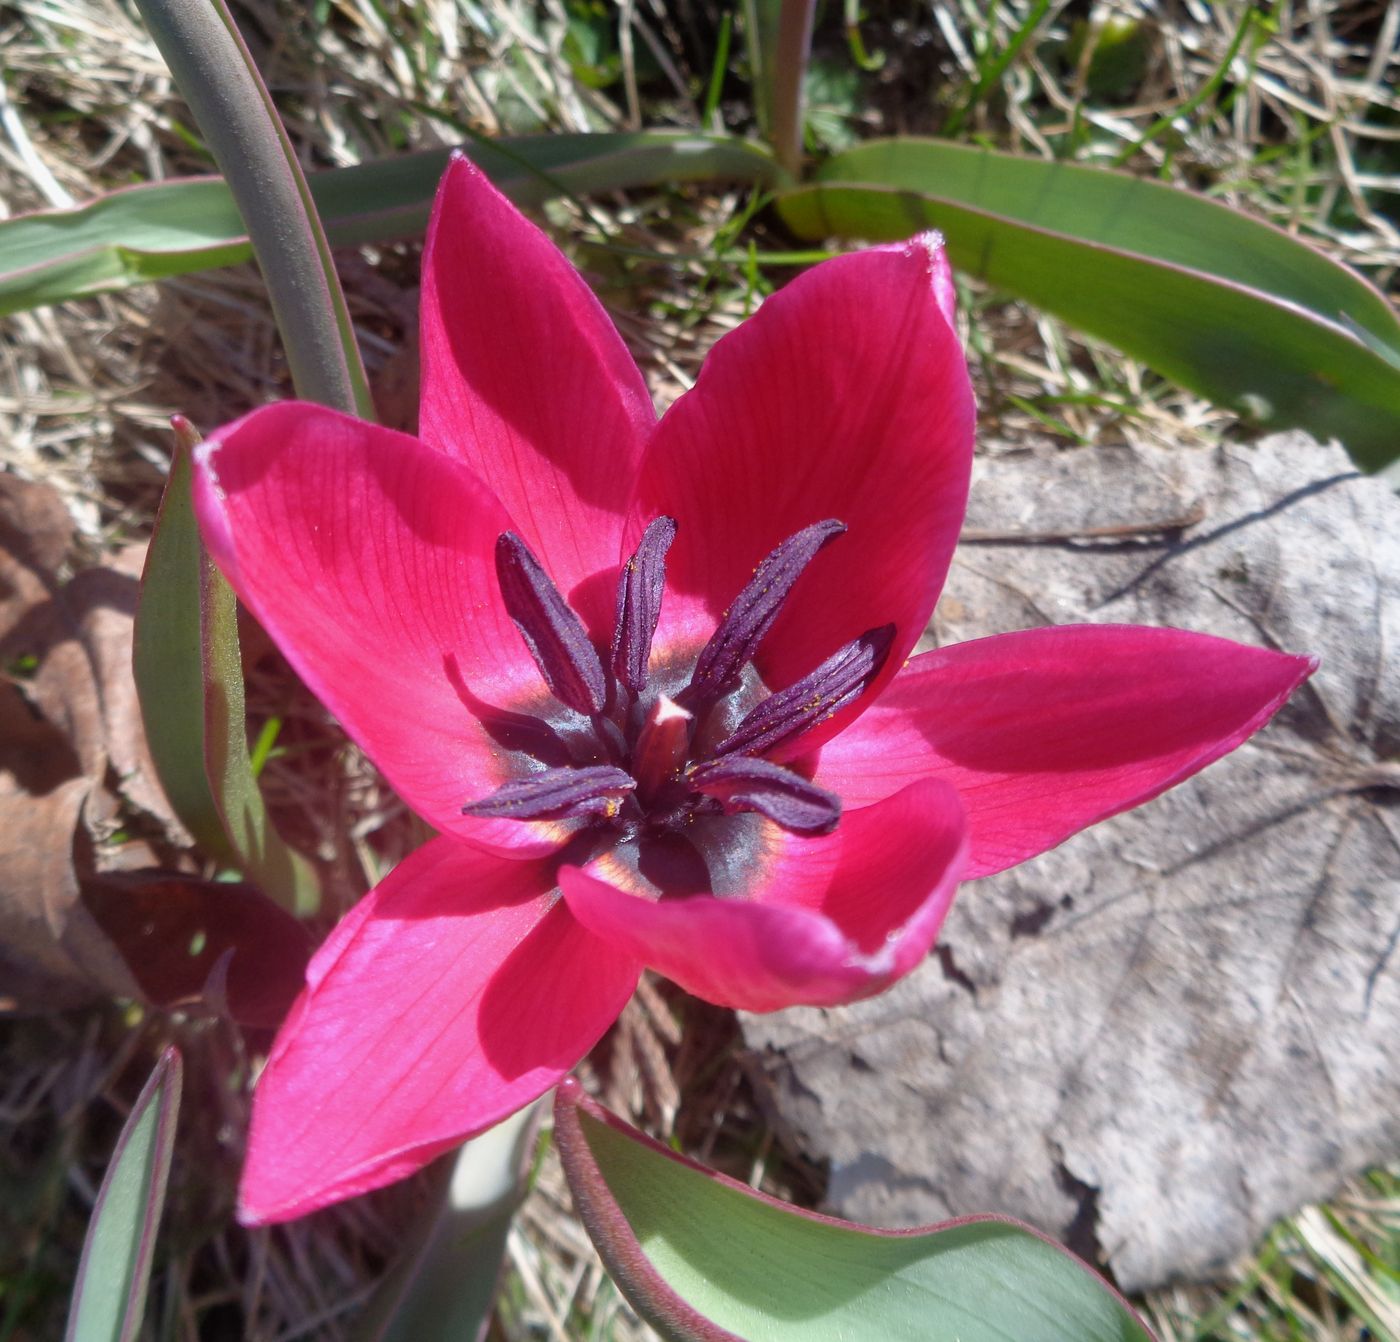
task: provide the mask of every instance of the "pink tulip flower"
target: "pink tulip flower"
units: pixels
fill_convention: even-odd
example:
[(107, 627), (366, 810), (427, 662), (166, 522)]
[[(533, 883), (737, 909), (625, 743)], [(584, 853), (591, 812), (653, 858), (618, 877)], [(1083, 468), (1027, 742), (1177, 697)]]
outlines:
[(423, 264), (421, 429), (417, 439), (305, 403), (272, 404), (218, 431), (197, 451), (196, 506), (214, 560), (306, 681), (437, 836), (405, 860), (342, 921), (315, 957), (258, 1085), (240, 1206), (245, 1222), (281, 1221), (398, 1179), (540, 1096), (573, 1068), (618, 1016), (646, 965), (708, 1001), (752, 1011), (849, 1002), (880, 991), (926, 956), (960, 881), (1006, 869), (1194, 774), (1260, 728), (1313, 667), (1313, 661), (1170, 629), (1094, 626), (1034, 629), (910, 656), (940, 593), (966, 506), (975, 414), (941, 239), (932, 235), (831, 260), (796, 278), (712, 349), (697, 383), (658, 421), (642, 377), (598, 301), (561, 253), (463, 158), (455, 159), (436, 198)]

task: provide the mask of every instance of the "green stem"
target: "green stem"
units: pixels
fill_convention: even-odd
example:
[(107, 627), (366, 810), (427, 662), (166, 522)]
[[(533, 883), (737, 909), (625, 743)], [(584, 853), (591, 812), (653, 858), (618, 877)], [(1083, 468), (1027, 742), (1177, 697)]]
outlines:
[(270, 96), (223, 0), (136, 0), (140, 10), (227, 183), (245, 221), (299, 396), (365, 418), (373, 418), (373, 406), (348, 311), (329, 249), (304, 176)]
[(771, 69), (771, 120), (770, 137), (779, 166), (795, 177), (800, 176), (803, 148), (803, 88), (810, 53), (815, 0), (781, 0), (776, 44)]

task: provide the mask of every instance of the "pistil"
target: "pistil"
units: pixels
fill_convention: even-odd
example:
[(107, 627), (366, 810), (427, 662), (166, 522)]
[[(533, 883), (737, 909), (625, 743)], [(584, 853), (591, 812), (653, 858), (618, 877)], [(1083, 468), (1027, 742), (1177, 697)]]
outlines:
[(632, 756), (633, 774), (637, 781), (639, 798), (644, 805), (655, 797), (666, 782), (677, 775), (686, 758), (694, 715), (663, 694), (658, 696), (647, 712)]

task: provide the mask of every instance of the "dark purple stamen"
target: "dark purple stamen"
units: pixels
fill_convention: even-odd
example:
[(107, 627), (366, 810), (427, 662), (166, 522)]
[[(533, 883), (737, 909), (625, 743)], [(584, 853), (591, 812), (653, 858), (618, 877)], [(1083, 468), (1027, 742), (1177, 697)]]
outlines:
[(612, 667), (619, 681), (634, 693), (642, 691), (647, 685), (647, 669), (652, 640), (659, 620), (665, 576), (665, 557), (676, 535), (676, 522), (662, 515), (648, 525), (633, 555), (622, 568), (617, 591), (617, 617), (612, 649)]
[(795, 582), (821, 548), (847, 528), (838, 520), (826, 520), (809, 526), (787, 538), (758, 565), (753, 576), (730, 605), (721, 622), (699, 656), (689, 687), (682, 695), (685, 703), (715, 700), (732, 690), (778, 615)]
[[(520, 537), (508, 531), (497, 538), (496, 561), (502, 597), (553, 696), (574, 713), (541, 705), (539, 714), (481, 713), (490, 733), (516, 762), (508, 768), (523, 775), (461, 809), (469, 817), (575, 821), (577, 853), (605, 842), (655, 885), (653, 866), (665, 857), (664, 889), (677, 890), (669, 859), (684, 851), (702, 869), (696, 890), (740, 888), (740, 870), (762, 847), (763, 818), (801, 836), (828, 835), (841, 819), (841, 799), (770, 758), (855, 701), (879, 674), (892, 649), (895, 625), (878, 626), (847, 644), (801, 680), (770, 696), (752, 661), (802, 573), (825, 545), (846, 529), (836, 520), (819, 521), (790, 536), (762, 560), (701, 651), (689, 680), (672, 647), (658, 663), (653, 685), (648, 664), (660, 617), (668, 553), (678, 531), (672, 518), (652, 520), (619, 575), (611, 651), (599, 656), (580, 620)], [(474, 712), (483, 707), (457, 676), (453, 687)]]
[(858, 698), (878, 673), (887, 658), (896, 628), (892, 624), (871, 630), (846, 645), (802, 679), (762, 701), (740, 721), (739, 726), (710, 753), (716, 758), (734, 754), (753, 755), (784, 746)]
[(588, 717), (600, 714), (607, 700), (607, 683), (603, 666), (582, 624), (524, 542), (511, 531), (499, 536), (496, 547), (496, 566), (504, 605), (530, 650), (551, 693), (565, 705)]
[(802, 834), (826, 834), (835, 829), (841, 814), (841, 802), (838, 797), (791, 770), (767, 760), (743, 756), (732, 756), (695, 767), (687, 776), (691, 786), (723, 803), (726, 811), (756, 811), (788, 830)]
[(585, 816), (611, 817), (617, 814), (620, 800), (636, 787), (636, 781), (622, 769), (611, 766), (587, 766), (550, 769), (507, 783), (486, 798), (462, 807), (463, 813), (481, 818), (503, 818), (520, 820), (557, 819)]

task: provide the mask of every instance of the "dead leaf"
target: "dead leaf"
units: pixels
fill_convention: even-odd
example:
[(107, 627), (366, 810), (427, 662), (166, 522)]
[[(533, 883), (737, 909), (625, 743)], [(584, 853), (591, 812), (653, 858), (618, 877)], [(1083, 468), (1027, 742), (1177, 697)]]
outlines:
[[(1400, 502), (1382, 483), (1357, 476), (1341, 450), (1291, 436), (1209, 452), (1091, 448), (979, 460), (970, 524), (983, 535), (1058, 535), (1054, 540), (963, 545), (935, 631), (942, 643), (1040, 623), (1085, 620), (1177, 625), (1324, 657), (1320, 672), (1261, 736), (1185, 785), (1007, 874), (964, 887), (934, 957), (887, 995), (848, 1008), (744, 1018), (743, 1029), (784, 1115), (810, 1155), (831, 1160), (830, 1205), (842, 1215), (894, 1226), (982, 1210), (1014, 1213), (1102, 1258), (1129, 1290), (1177, 1277), (1214, 1277), (1278, 1217), (1332, 1192), (1349, 1173), (1400, 1155), (1400, 669)], [(1190, 515), (1203, 519), (1178, 534), (1152, 525)]]
[[(7, 605), (16, 592), (24, 606), (31, 605), (55, 578), (68, 553), (74, 530), (72, 518), (58, 493), (46, 485), (23, 480), (12, 474), (0, 472), (0, 551), (5, 557), (0, 569), (0, 633), (8, 628)], [(16, 581), (16, 571), (27, 574), (38, 587), (26, 587)]]
[(0, 773), (0, 962), (0, 1011), (66, 1009), (104, 993), (120, 996), (136, 996), (136, 986), (127, 967), (81, 902), (73, 860), (73, 838), (92, 783), (79, 775), (38, 796), (13, 787), (10, 774)]
[(139, 544), (126, 546), (102, 566), (81, 571), (62, 590), (62, 600), (86, 656), (96, 696), (104, 761), (112, 768), (114, 785), (128, 805), (158, 821), (170, 843), (185, 848), (193, 842), (178, 821), (160, 785), (146, 739), (132, 668), (134, 619), (146, 546)]
[(119, 800), (107, 787), (109, 764), (116, 768), (131, 801), (160, 816), (163, 803), (141, 735), (130, 666), (135, 577), (110, 569), (90, 569), (64, 584), (62, 572), (72, 534), (71, 520), (59, 496), (47, 487), (0, 474), (0, 655), (7, 672), (0, 680), (0, 1009), (57, 1010), (102, 994), (136, 996), (136, 984), (121, 957), (80, 901), (75, 842), (85, 869), (122, 810)]

